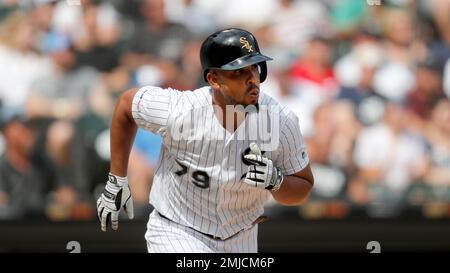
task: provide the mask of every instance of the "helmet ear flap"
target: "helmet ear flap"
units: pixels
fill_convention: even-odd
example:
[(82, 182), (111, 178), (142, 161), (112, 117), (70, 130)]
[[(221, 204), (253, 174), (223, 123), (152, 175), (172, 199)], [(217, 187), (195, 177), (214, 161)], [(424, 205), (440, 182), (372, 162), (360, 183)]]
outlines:
[(267, 64), (266, 62), (262, 62), (258, 64), (260, 69), (260, 83), (264, 82), (267, 76)]

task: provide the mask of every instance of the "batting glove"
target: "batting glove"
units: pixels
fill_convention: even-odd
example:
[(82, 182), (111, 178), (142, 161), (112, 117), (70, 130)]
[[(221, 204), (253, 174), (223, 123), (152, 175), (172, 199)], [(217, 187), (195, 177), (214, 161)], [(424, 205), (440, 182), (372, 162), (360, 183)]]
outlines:
[(99, 219), (101, 223), (101, 227), (102, 231), (106, 231), (107, 224), (111, 219), (111, 226), (113, 230), (118, 230), (118, 219), (121, 208), (123, 207), (128, 216), (129, 219), (134, 219), (133, 202), (128, 182), (127, 177), (122, 177), (116, 176), (110, 173), (108, 181), (103, 192), (97, 201), (97, 211)]
[(283, 176), (280, 170), (274, 166), (272, 160), (266, 157), (262, 156), (261, 150), (256, 143), (250, 143), (250, 150), (251, 148), (250, 154), (244, 156), (245, 159), (253, 164), (248, 167), (248, 171), (245, 178), (244, 177), (244, 182), (251, 186), (269, 190), (274, 192), (280, 189), (283, 180)]

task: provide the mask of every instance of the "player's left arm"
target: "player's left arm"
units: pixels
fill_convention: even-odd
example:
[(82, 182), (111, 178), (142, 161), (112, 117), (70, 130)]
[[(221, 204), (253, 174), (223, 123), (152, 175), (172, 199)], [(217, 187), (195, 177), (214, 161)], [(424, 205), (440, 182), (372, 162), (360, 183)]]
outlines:
[[(309, 162), (304, 159), (298, 161), (298, 165), (293, 165), (287, 170), (285, 166), (281, 169), (269, 158), (264, 156), (256, 143), (250, 143), (250, 153), (244, 157), (250, 164), (243, 182), (251, 186), (271, 191), (274, 198), (277, 202), (283, 205), (299, 205), (307, 198), (311, 191), (314, 183), (314, 179)], [(302, 170), (289, 174), (291, 170), (300, 169)], [(292, 157), (287, 157), (288, 161), (291, 162)], [(298, 157), (307, 158), (303, 152), (304, 156), (296, 156)], [(302, 161), (305, 166), (301, 168)], [(287, 174), (283, 175), (282, 169)]]
[(277, 202), (283, 205), (298, 205), (304, 202), (312, 190), (314, 182), (314, 180), (309, 161), (307, 150), (301, 133), (297, 116), (293, 113), (289, 113), (280, 133), (280, 144), (278, 149), (280, 153), (278, 160), (272, 161), (272, 159), (265, 157), (257, 144), (252, 142), (250, 145), (250, 154), (244, 156), (247, 161), (251, 163), (248, 169), (244, 182), (251, 186), (253, 186), (271, 191), (272, 195)]
[(283, 126), (280, 138), (280, 147), (281, 155), (279, 159), (276, 163), (274, 161), (274, 167), (284, 174), (282, 182), (278, 190), (271, 192), (275, 200), (282, 205), (298, 205), (304, 202), (311, 192), (314, 184), (314, 177), (310, 166), (308, 153), (300, 128), (299, 120), (297, 116), (290, 111), (286, 117), (286, 121)]
[(312, 190), (314, 183), (314, 179), (309, 163), (305, 168), (298, 172), (291, 175), (284, 176), (281, 186), (278, 191), (272, 192), (272, 195), (277, 202), (283, 205), (291, 206), (298, 205), (304, 202), (307, 198)]

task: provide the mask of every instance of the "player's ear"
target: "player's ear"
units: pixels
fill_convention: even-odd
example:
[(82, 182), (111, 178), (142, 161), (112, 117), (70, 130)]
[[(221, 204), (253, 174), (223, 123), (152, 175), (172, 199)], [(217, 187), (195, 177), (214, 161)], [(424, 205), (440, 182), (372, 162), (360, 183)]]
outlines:
[(208, 82), (214, 90), (220, 89), (220, 86), (217, 73), (215, 71), (211, 70), (209, 70), (206, 77), (208, 81)]

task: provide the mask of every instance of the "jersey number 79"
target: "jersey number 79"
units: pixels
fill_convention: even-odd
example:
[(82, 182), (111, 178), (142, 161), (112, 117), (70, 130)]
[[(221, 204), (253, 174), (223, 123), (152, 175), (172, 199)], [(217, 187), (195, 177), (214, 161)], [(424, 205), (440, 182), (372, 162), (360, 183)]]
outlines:
[[(206, 172), (198, 170), (192, 173), (192, 177), (191, 182), (195, 185), (199, 187), (204, 189), (209, 188), (210, 184), (210, 179), (209, 175)], [(175, 160), (180, 166), (182, 169), (175, 172), (176, 175), (180, 176), (184, 175), (188, 173), (188, 167), (184, 165), (177, 160)]]

